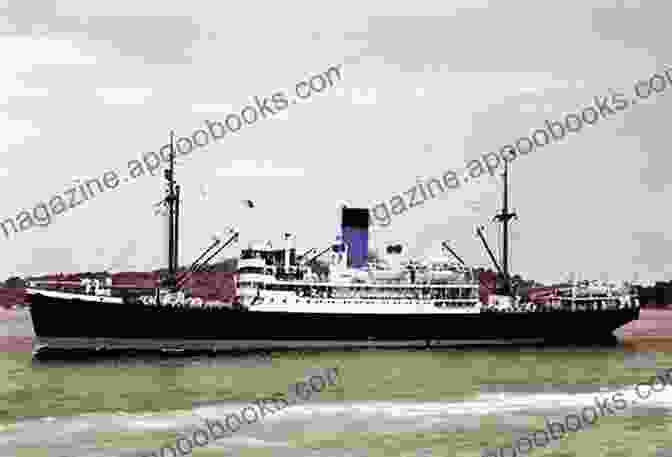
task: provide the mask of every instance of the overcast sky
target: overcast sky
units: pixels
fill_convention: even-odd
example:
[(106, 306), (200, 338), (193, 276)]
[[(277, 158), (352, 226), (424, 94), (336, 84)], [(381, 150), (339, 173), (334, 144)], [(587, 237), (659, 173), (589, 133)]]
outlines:
[[(344, 78), (332, 88), (182, 158), (176, 175), (183, 188), (180, 264), (189, 263), (208, 245), (210, 235), (233, 223), (241, 229), (242, 243), (265, 236), (280, 245), (283, 232), (296, 233), (298, 249), (327, 246), (337, 233), (337, 206), (342, 200), (355, 207), (370, 207), (410, 188), (419, 178), (434, 177), (542, 127), (546, 119), (558, 119), (591, 104), (594, 96), (607, 96), (610, 87), (629, 94), (635, 81), (646, 78), (670, 64), (668, 7), (653, 1), (502, 2), (470, 1), (390, 3), (386, 2), (183, 2), (120, 0), (114, 2), (5, 0), (0, 25), (3, 54), (0, 85), (2, 162), (0, 219), (12, 218), (80, 182), (113, 169), (127, 175), (127, 163), (167, 143), (172, 128), (178, 136), (191, 135), (206, 119), (217, 120), (279, 90), (292, 91), (294, 83), (341, 63)], [(669, 142), (672, 89), (649, 100), (513, 162), (511, 201), (520, 218), (513, 223), (511, 271), (543, 281), (557, 280), (576, 270), (588, 277), (672, 279), (671, 256)], [(163, 196), (163, 182), (159, 174), (127, 182), (53, 218), (52, 224), (1, 237), (0, 277), (62, 271), (147, 270), (165, 266), (165, 227), (151, 206)], [(467, 262), (488, 266), (487, 256), (473, 230), (485, 224), (488, 240), (497, 248), (498, 227), (490, 221), (501, 203), (501, 179), (484, 178), (395, 216), (388, 227), (376, 229), (376, 244), (404, 241), (413, 255), (434, 254), (446, 238)], [(285, 169), (276, 173), (249, 170), (254, 167)], [(256, 208), (244, 208), (240, 199), (253, 199)], [(239, 245), (224, 254), (236, 255)]]

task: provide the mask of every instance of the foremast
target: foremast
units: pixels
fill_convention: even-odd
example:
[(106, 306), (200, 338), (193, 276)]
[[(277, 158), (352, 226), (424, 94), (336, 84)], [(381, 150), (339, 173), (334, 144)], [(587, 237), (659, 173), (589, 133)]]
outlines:
[(167, 288), (172, 292), (177, 291), (178, 287), (177, 275), (178, 265), (179, 243), (179, 224), (180, 186), (176, 184), (175, 177), (175, 162), (174, 131), (170, 132), (170, 158), (169, 167), (164, 170), (164, 177), (166, 181), (166, 196), (162, 202), (168, 207), (168, 273), (166, 277), (163, 281), (162, 286)]
[[(209, 262), (233, 242), (237, 240), (239, 235), (238, 231), (232, 228), (227, 228), (226, 233), (232, 235), (229, 239), (223, 242), (219, 235), (214, 236), (214, 242), (196, 259), (188, 270), (178, 276), (179, 262), (179, 226), (180, 204), (180, 188), (175, 179), (175, 136), (173, 131), (170, 131), (170, 154), (169, 167), (163, 171), (166, 182), (166, 197), (160, 202), (168, 208), (168, 269), (167, 274), (160, 283), (160, 287), (156, 291), (157, 302), (161, 294), (160, 289), (172, 294), (182, 291), (188, 280), (193, 274), (201, 272), (210, 272)], [(218, 248), (207, 259), (201, 260), (215, 248)]]

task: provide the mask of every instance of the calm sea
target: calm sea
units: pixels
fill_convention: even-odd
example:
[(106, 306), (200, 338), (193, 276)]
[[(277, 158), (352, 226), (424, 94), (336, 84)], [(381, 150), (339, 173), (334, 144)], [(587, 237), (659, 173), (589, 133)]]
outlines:
[[(414, 456), (482, 456), (485, 448), (509, 447), (517, 438), (544, 427), (545, 418), (555, 422), (619, 391), (632, 400), (632, 385), (646, 381), (661, 370), (672, 367), (672, 355), (668, 352), (632, 352), (619, 348), (565, 349), (509, 348), (287, 352), (264, 355), (173, 356), (135, 355), (89, 359), (33, 361), (29, 352), (32, 327), (25, 312), (0, 323), (0, 336), (5, 346), (0, 358), (2, 381), (0, 389), (0, 456), (14, 457), (35, 456), (63, 457), (146, 456), (202, 424), (205, 418), (222, 420), (228, 413), (236, 413), (256, 399), (287, 391), (288, 386), (321, 369), (338, 367), (340, 375), (335, 384), (304, 403), (287, 408), (250, 425), (245, 425), (234, 435), (193, 451), (193, 456)], [(529, 455), (576, 457), (660, 456), (672, 454), (669, 414), (672, 407), (672, 387), (668, 387), (628, 407), (549, 444), (545, 449), (533, 449)], [(513, 455), (510, 448), (503, 455)]]

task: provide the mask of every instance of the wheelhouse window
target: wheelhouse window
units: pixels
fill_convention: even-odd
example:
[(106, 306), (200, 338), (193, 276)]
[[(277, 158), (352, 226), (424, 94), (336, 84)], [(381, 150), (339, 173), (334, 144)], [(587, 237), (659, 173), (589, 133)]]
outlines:
[(241, 251), (241, 255), (240, 256), (241, 260), (249, 259), (262, 258), (261, 252), (250, 249), (246, 249)]
[(243, 267), (239, 269), (239, 274), (259, 274), (263, 275), (264, 273), (264, 268), (260, 267), (254, 267), (248, 266), (250, 267)]

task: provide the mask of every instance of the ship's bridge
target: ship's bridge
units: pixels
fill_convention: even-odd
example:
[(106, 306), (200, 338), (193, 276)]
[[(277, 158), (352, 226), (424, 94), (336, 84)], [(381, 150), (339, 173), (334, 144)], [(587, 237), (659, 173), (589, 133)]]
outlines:
[(251, 257), (243, 258), (242, 254), (238, 262), (238, 273), (242, 275), (243, 274), (257, 274), (262, 275), (273, 274), (273, 267), (267, 264), (264, 258), (258, 257)]
[(247, 304), (252, 303), (260, 290), (264, 289), (266, 283), (272, 280), (275, 274), (275, 267), (269, 260), (270, 249), (267, 244), (256, 242), (249, 245), (247, 249), (242, 249), (239, 257), (236, 283), (237, 295), (241, 303)]

